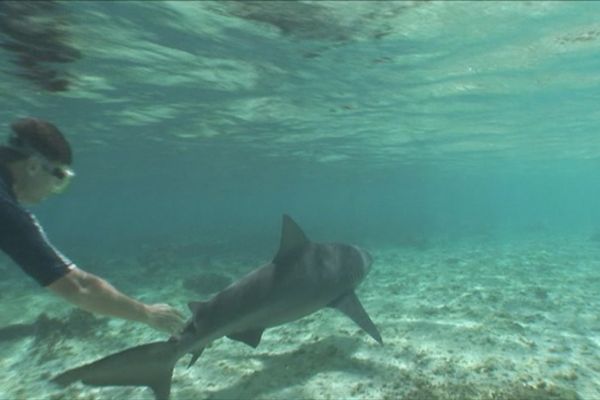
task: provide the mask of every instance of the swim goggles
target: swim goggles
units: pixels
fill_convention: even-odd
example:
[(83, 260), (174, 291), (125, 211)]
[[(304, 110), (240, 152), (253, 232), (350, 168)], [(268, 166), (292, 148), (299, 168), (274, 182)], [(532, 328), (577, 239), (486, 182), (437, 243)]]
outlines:
[(53, 184), (52, 193), (57, 194), (64, 192), (70, 184), (71, 180), (75, 175), (74, 171), (70, 168), (66, 166), (58, 166), (53, 163), (38, 151), (31, 146), (17, 139), (11, 137), (9, 139), (7, 147), (28, 157), (33, 156), (37, 158), (41, 163), (43, 169), (53, 177)]
[(58, 166), (54, 165), (42, 156), (40, 160), (42, 164), (42, 168), (53, 177), (53, 184), (52, 193), (57, 194), (63, 193), (67, 188), (69, 186), (72, 179), (75, 175), (74, 171), (70, 168), (65, 166)]

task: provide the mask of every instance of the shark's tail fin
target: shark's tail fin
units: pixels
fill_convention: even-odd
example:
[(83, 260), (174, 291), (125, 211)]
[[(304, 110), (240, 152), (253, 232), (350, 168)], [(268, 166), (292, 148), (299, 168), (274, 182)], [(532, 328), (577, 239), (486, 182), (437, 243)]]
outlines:
[(99, 386), (146, 386), (152, 389), (157, 400), (165, 400), (169, 398), (173, 368), (178, 358), (175, 342), (165, 341), (142, 345), (128, 349), (83, 366), (69, 370), (53, 378), (52, 381), (62, 386), (66, 386), (77, 381), (81, 381), (85, 384)]

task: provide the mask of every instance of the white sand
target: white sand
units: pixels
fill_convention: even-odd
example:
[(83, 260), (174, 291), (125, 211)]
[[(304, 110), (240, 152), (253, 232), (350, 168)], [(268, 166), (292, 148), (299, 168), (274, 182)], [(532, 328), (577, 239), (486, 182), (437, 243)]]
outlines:
[[(600, 394), (600, 244), (585, 238), (540, 237), (513, 241), (465, 241), (453, 244), (435, 243), (424, 249), (372, 247), (376, 262), (371, 273), (359, 289), (358, 295), (384, 337), (385, 345), (380, 346), (344, 316), (334, 310), (324, 310), (299, 321), (268, 330), (257, 350), (227, 339), (219, 340), (206, 350), (194, 367), (186, 370), (187, 356), (176, 366), (171, 399), (279, 399), (283, 398), (340, 399), (598, 399)], [(0, 351), (0, 395), (1, 399), (97, 399), (122, 398), (153, 399), (151, 392), (144, 388), (92, 388), (77, 384), (63, 390), (47, 383), (48, 378), (61, 371), (133, 345), (157, 339), (160, 335), (143, 326), (113, 320), (101, 324), (94, 336), (64, 338), (47, 347), (31, 338), (2, 343)], [(2, 324), (31, 321), (42, 311), (54, 316), (66, 315), (70, 309), (38, 288), (3, 282)], [(157, 272), (148, 279), (149, 289), (141, 278), (132, 281), (140, 286), (132, 294), (156, 301), (168, 299), (180, 307), (195, 296), (180, 287), (184, 273), (193, 273), (187, 265), (174, 280), (173, 269)], [(230, 275), (237, 276), (259, 264), (254, 260), (237, 260), (234, 264), (229, 260), (212, 260), (211, 271), (219, 271), (224, 264), (234, 268)], [(125, 268), (112, 279), (124, 282), (136, 274), (133, 268)], [(170, 270), (172, 286), (155, 289), (166, 282)]]

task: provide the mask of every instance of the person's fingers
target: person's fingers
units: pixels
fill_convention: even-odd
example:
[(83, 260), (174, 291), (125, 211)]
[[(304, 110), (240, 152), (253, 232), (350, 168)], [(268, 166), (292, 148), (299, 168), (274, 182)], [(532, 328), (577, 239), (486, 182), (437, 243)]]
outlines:
[(152, 304), (153, 312), (151, 319), (150, 325), (159, 330), (172, 334), (179, 332), (185, 326), (185, 319), (182, 313), (176, 309), (166, 304)]
[(170, 334), (173, 334), (177, 332), (181, 329), (181, 324), (171, 321), (161, 321), (153, 327), (157, 329)]
[(167, 304), (159, 304), (158, 306), (164, 310), (178, 315), (183, 318), (183, 314), (177, 309)]
[(157, 309), (161, 311), (167, 316), (175, 318), (181, 321), (185, 320), (184, 314), (182, 313), (178, 310), (166, 304), (159, 304), (155, 306), (158, 308)]
[(182, 321), (185, 319), (183, 314), (178, 310), (173, 308), (170, 308), (168, 311), (171, 317), (180, 321)]
[(171, 315), (168, 322), (172, 326), (180, 326), (183, 324), (183, 320), (177, 315)]

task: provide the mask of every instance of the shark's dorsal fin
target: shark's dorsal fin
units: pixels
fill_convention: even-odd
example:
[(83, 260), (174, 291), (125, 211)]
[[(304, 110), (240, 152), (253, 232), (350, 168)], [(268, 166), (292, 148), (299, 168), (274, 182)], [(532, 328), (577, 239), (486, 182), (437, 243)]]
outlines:
[(377, 328), (372, 321), (365, 310), (354, 292), (350, 292), (340, 297), (330, 304), (329, 307), (336, 308), (350, 318), (380, 344), (383, 344), (381, 336)]
[(286, 214), (283, 215), (282, 229), (279, 249), (273, 261), (274, 264), (281, 264), (291, 255), (303, 248), (309, 241), (300, 227), (293, 221), (291, 217)]
[(254, 348), (256, 348), (260, 342), (264, 328), (260, 328), (236, 333), (226, 336), (231, 339), (242, 342)]

